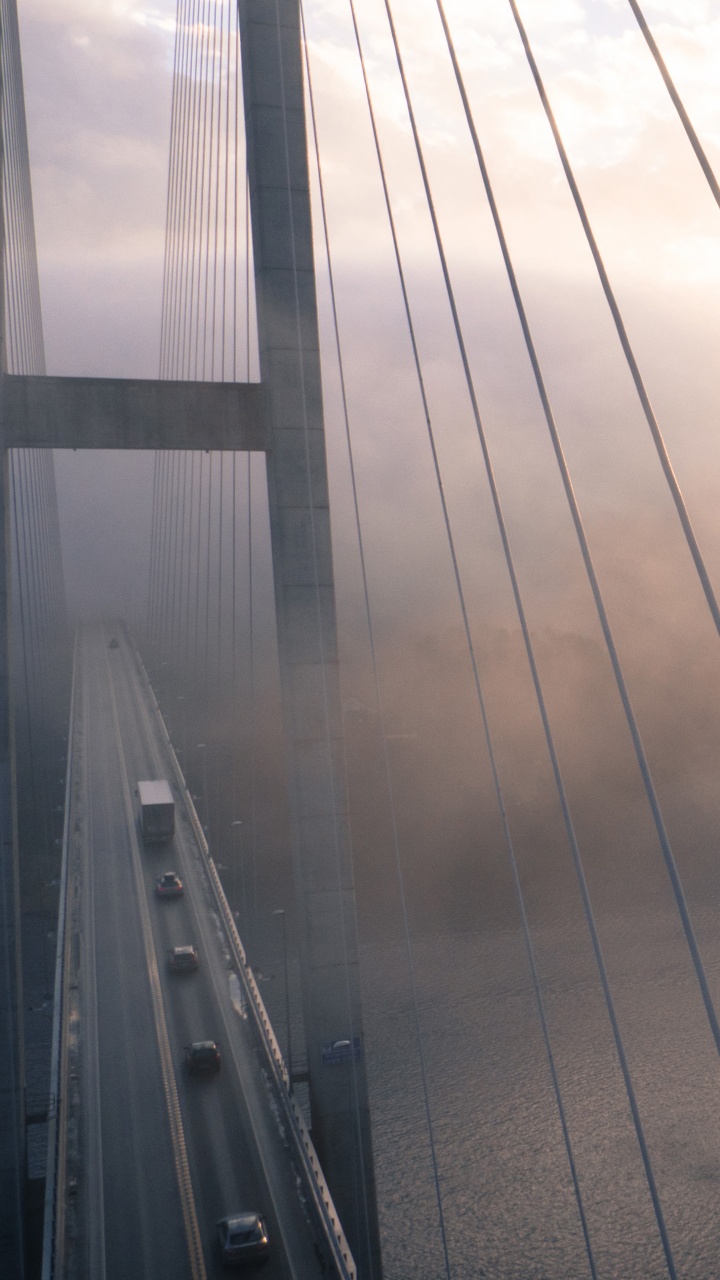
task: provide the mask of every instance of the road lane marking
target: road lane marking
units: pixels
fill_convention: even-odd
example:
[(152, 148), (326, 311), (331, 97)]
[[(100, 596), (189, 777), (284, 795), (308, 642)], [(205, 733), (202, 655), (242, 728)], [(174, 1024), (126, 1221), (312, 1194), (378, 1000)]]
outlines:
[(122, 741), (113, 677), (106, 652), (105, 659), (108, 677), (123, 793), (131, 845), (133, 869), (136, 886), (157, 1037), (161, 1061), (161, 1068), (171, 1135), (175, 1167), (193, 1280), (207, 1280), (197, 1215), (190, 1174), (172, 1057), (164, 1011), (160, 981), (142, 872), (142, 865), (135, 828), (135, 816)]

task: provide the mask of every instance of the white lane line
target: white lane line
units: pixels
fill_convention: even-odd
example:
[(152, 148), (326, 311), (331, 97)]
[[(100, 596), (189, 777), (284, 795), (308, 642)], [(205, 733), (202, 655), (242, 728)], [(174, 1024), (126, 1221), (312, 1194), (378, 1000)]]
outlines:
[(155, 1022), (178, 1187), (193, 1280), (207, 1280), (200, 1233), (189, 1168), (174, 1070), (163, 1005), (162, 994), (142, 871), (142, 866), (135, 828), (135, 818), (124, 753), (113, 676), (106, 652), (105, 658), (113, 715), (124, 801), (132, 852), (132, 859)]

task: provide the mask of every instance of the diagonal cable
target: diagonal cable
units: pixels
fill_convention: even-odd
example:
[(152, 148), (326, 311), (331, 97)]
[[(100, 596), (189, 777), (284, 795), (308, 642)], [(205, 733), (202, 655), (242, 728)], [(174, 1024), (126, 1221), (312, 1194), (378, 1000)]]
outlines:
[[(508, 0), (535, 84), (556, 144), (559, 156), (602, 286), (635, 387), (669, 488), (716, 628), (720, 633), (720, 607), (703, 558), (678, 481), (673, 469), (664, 439), (651, 404), (601, 253), (593, 232), (546, 90), (515, 0)], [(720, 1051), (720, 1038), (716, 1039)]]
[(716, 203), (720, 206), (720, 187), (706, 153), (700, 141), (658, 47), (650, 30), (637, 0), (627, 0), (656, 64), (705, 176)]
[[(542, 689), (491, 458), (480, 414), (466, 347), (443, 244), (391, 7), (389, 0), (383, 0), (390, 30), (444, 281), (488, 479), (507, 566), (522, 632), (564, 821), (610, 1022), (643, 1164), (668, 1270), (671, 1280), (675, 1280), (676, 1271), (663, 1213), (622, 1038), (576, 835)], [(579, 537), (584, 534), (566, 466), (564, 478)], [(651, 784), (650, 795), (659, 835), (670, 848)], [(632, 717), (636, 737), (642, 751), (636, 726)], [(593, 568), (587, 551), (588, 572)], [(715, 1017), (708, 990), (710, 1009)]]

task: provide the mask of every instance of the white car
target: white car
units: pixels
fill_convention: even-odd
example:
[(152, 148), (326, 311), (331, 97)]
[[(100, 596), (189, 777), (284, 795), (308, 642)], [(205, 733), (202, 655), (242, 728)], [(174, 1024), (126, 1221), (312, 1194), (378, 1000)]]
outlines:
[(199, 965), (199, 956), (195, 947), (190, 944), (173, 947), (169, 953), (168, 963), (170, 968), (173, 972), (182, 973), (192, 972), (198, 969)]

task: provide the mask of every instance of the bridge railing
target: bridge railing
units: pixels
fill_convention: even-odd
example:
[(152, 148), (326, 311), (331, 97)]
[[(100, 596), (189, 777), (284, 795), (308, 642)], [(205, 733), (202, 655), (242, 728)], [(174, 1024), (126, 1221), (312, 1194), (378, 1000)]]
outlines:
[(322, 1233), (340, 1280), (358, 1280), (356, 1267), (304, 1118), (290, 1090), (290, 1076), (242, 942), (214, 862), (210, 854), (206, 838), (169, 736), (163, 716), (135, 642), (129, 637), (138, 667), (169, 754), (177, 783), (182, 793), (187, 812), (204, 859), (212, 888), (235, 958), (248, 1007), (251, 1011), (297, 1159)]
[(42, 1280), (52, 1280), (56, 1273), (58, 1238), (58, 1207), (64, 1205), (66, 1124), (65, 1107), (67, 1086), (66, 1055), (67, 982), (70, 935), (68, 928), (69, 858), (71, 810), (71, 781), (73, 758), (77, 656), (77, 635), (74, 650), (64, 809), (64, 822), (55, 963), (53, 1021), (49, 1102), (48, 1107), (48, 1142), (43, 1227)]

